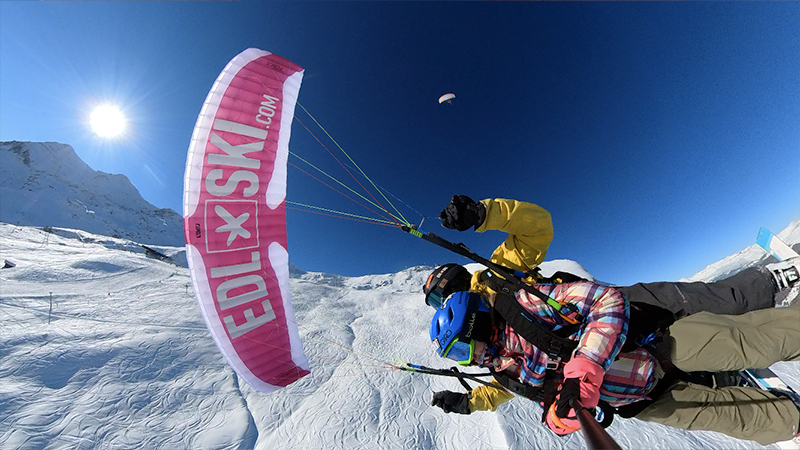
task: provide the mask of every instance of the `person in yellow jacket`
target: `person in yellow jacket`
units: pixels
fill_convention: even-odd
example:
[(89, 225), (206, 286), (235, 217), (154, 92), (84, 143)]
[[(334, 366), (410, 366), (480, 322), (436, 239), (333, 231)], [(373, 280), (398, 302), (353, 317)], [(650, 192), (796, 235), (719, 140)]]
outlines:
[[(678, 317), (682, 317), (703, 311), (719, 314), (737, 315), (756, 310), (775, 307), (777, 298), (791, 291), (783, 282), (785, 272), (798, 272), (797, 266), (783, 264), (778, 272), (769, 270), (778, 264), (769, 264), (764, 268), (749, 268), (726, 279), (711, 283), (697, 282), (666, 282), (640, 283), (630, 286), (615, 286), (631, 301), (664, 309)], [(526, 281), (538, 282), (543, 280), (531, 272), (543, 262), (554, 233), (550, 212), (532, 203), (508, 199), (486, 199), (476, 202), (467, 196), (455, 195), (440, 215), (443, 227), (464, 231), (473, 228), (477, 232), (495, 230), (509, 233), (502, 244), (496, 248), (489, 261), (530, 275)], [(429, 277), (424, 287), (425, 302), (436, 309), (443, 299), (443, 294), (470, 289), (481, 291), (480, 272), (471, 275), (462, 266), (451, 263), (436, 268)], [(577, 277), (559, 272), (550, 278), (562, 281), (576, 281)]]
[[(553, 226), (550, 213), (540, 206), (530, 203), (507, 199), (485, 199), (478, 203), (466, 196), (456, 194), (441, 215), (443, 227), (464, 231), (472, 227), (478, 232), (496, 230), (508, 233), (507, 239), (492, 253), (490, 261), (516, 271), (528, 272), (542, 263), (553, 237)], [(430, 297), (442, 293), (434, 289), (434, 284), (444, 279), (454, 279), (458, 286), (451, 285), (450, 293), (454, 287), (467, 288), (462, 283), (467, 270), (455, 264), (447, 264), (434, 270), (425, 286), (426, 302), (436, 308), (442, 299)], [(471, 285), (476, 287), (481, 284), (476, 273)]]
[[(671, 315), (666, 327), (679, 318), (699, 313), (697, 319), (678, 321), (671, 329), (680, 330), (681, 342), (687, 342), (686, 336), (697, 336), (701, 339), (710, 338), (703, 333), (713, 335), (715, 330), (736, 327), (745, 331), (755, 327), (757, 332), (768, 333), (794, 314), (768, 313), (758, 315), (759, 326), (750, 326), (757, 317), (746, 313), (773, 307), (777, 295), (788, 287), (780, 284), (772, 271), (752, 268), (717, 283), (642, 283), (625, 287), (616, 287), (631, 303), (631, 328), (628, 333), (628, 340), (633, 341), (636, 333), (632, 324), (643, 325), (650, 319), (658, 320)], [(543, 261), (553, 236), (552, 221), (549, 212), (535, 204), (507, 199), (487, 199), (477, 202), (465, 196), (454, 196), (440, 216), (443, 226), (461, 231), (472, 228), (477, 232), (500, 230), (510, 234), (491, 256), (492, 262), (526, 274), (531, 283), (543, 282), (541, 277), (531, 271)], [(637, 417), (689, 429), (711, 429), (746, 439), (755, 439), (744, 431), (730, 431), (731, 424), (719, 420), (718, 416), (701, 409), (675, 414), (673, 410), (679, 395), (705, 395), (707, 399), (729, 393), (720, 391), (697, 393), (684, 385), (663, 395), (662, 399), (638, 413)], [(449, 295), (459, 291), (470, 291), (482, 294), (492, 294), (481, 280), (479, 271), (472, 275), (459, 264), (447, 264), (434, 269), (425, 285), (426, 303), (437, 309)], [(480, 385), (469, 394), (459, 394), (446, 391), (437, 393), (432, 404), (448, 412), (467, 413), (494, 409), (515, 396), (510, 392)], [(706, 353), (699, 356), (688, 350), (678, 363), (688, 368), (695, 364), (708, 370), (735, 370), (753, 367), (750, 361), (736, 362), (737, 367), (728, 368), (726, 360), (715, 364)], [(797, 410), (788, 402), (783, 408), (793, 413), (786, 421), (778, 421), (769, 435), (765, 428), (756, 440), (766, 443), (779, 435), (783, 440), (791, 428), (797, 433)], [(794, 360), (798, 355), (776, 356), (777, 360)], [(740, 320), (719, 314), (744, 314)], [(781, 415), (776, 409), (764, 417), (777, 417)], [(753, 348), (763, 348), (763, 343), (754, 343)], [(569, 281), (569, 274), (558, 274)], [(787, 270), (799, 270), (790, 264)], [(650, 305), (655, 308), (648, 309), (641, 306)], [(641, 312), (634, 318), (634, 310)], [(765, 327), (768, 322), (776, 326)]]

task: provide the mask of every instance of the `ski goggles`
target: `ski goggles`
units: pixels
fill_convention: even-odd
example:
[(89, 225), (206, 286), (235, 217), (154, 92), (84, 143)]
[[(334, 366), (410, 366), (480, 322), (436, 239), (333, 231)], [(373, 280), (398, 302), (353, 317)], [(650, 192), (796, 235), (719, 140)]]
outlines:
[[(469, 272), (462, 267), (454, 264), (450, 264), (441, 267), (436, 271), (431, 274), (426, 282), (423, 290), (426, 296), (425, 300), (427, 304), (435, 309), (439, 309), (444, 300), (451, 294), (457, 291), (465, 290), (469, 290)], [(466, 282), (460, 278), (467, 276)], [(454, 282), (457, 278), (459, 282)]]
[(429, 293), (426, 296), (425, 300), (427, 305), (431, 306), (435, 309), (439, 309), (443, 301), (442, 290), (438, 289), (434, 289)]
[(437, 346), (437, 354), (442, 357), (450, 359), (457, 362), (460, 365), (469, 365), (472, 361), (474, 353), (475, 341), (470, 339), (469, 343), (461, 342), (456, 338), (443, 350), (439, 345), (438, 339), (434, 340), (434, 342)]

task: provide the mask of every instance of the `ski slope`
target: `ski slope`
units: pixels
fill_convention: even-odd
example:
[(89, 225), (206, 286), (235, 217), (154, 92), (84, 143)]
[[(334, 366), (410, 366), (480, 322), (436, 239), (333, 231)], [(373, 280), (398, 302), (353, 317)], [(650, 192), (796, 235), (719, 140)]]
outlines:
[[(136, 243), (77, 231), (54, 229), (52, 234), (37, 228), (0, 224), (0, 260), (11, 259), (17, 266), (0, 272), (0, 449), (107, 449), (130, 448), (165, 449), (380, 449), (397, 448), (432, 449), (584, 449), (584, 442), (579, 433), (560, 439), (539, 423), (540, 407), (522, 398), (503, 404), (497, 413), (477, 413), (469, 416), (449, 415), (428, 405), (433, 391), (461, 389), (457, 381), (398, 371), (385, 364), (400, 361), (447, 368), (445, 361), (434, 356), (427, 332), (432, 311), (423, 303), (420, 288), (431, 268), (415, 267), (396, 273), (352, 278), (294, 270), (291, 287), (297, 320), (313, 374), (274, 394), (259, 394), (237, 379), (214, 345), (197, 308), (186, 268), (151, 258)], [(755, 449), (764, 447), (711, 432), (688, 432), (650, 423), (617, 418), (608, 431), (626, 449)], [(764, 253), (752, 247), (708, 267), (694, 278), (712, 279), (764, 260)], [(800, 390), (800, 363), (781, 363), (772, 367), (791, 385)], [(542, 271), (583, 269), (573, 261), (546, 262)], [(800, 243), (800, 227), (796, 221), (779, 237)], [(182, 248), (160, 247), (159, 251), (180, 260)]]

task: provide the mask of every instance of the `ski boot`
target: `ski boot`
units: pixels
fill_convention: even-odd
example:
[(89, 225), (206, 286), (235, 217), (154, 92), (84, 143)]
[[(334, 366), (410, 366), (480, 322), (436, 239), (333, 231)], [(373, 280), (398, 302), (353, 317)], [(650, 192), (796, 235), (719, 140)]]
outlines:
[(780, 262), (768, 264), (767, 263), (766, 268), (770, 273), (778, 286), (778, 290), (782, 290), (791, 287), (800, 280), (800, 257), (794, 257)]
[(764, 267), (771, 275), (776, 286), (775, 306), (788, 306), (794, 303), (800, 295), (800, 257), (794, 257), (783, 261), (775, 263), (768, 264)]

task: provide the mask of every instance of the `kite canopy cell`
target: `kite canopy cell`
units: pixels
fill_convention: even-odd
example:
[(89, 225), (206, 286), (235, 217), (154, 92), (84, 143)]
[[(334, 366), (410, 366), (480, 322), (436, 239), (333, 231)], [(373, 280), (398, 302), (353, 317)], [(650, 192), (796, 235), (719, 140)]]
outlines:
[(455, 98), (455, 95), (452, 93), (448, 93), (443, 95), (439, 98), (439, 103), (441, 104), (445, 102), (450, 103), (451, 103), (451, 100)]

